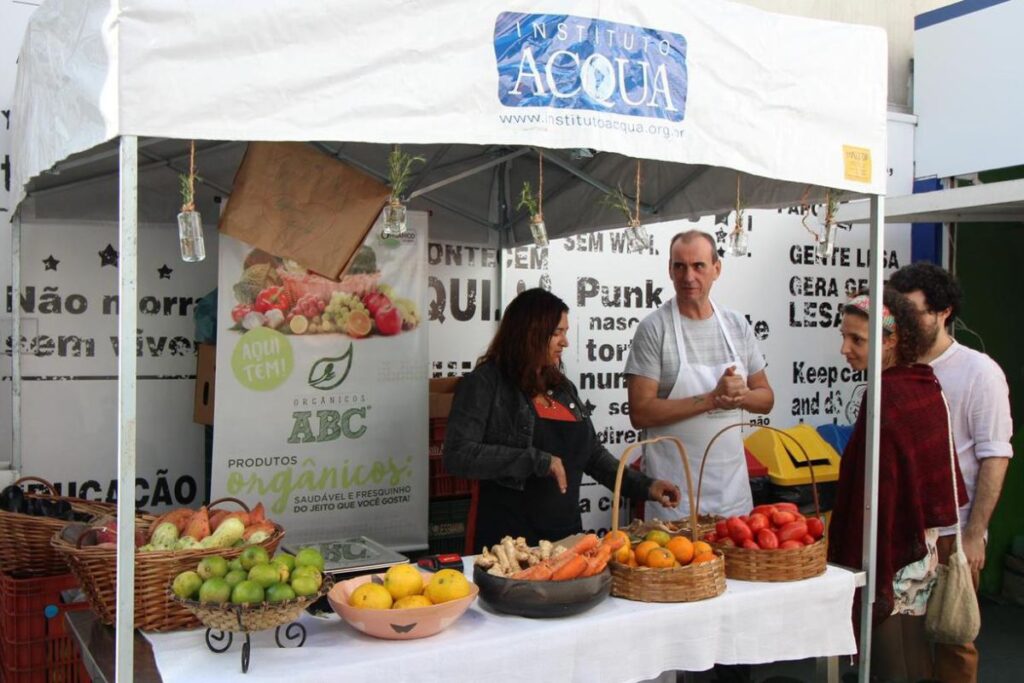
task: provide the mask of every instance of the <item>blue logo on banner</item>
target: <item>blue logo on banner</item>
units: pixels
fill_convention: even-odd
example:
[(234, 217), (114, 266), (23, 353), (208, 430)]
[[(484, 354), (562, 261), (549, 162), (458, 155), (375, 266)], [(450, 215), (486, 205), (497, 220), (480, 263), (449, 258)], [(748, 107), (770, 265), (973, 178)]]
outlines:
[(684, 120), (687, 90), (686, 39), (680, 34), (597, 19), (564, 15), (503, 13), (496, 19), (494, 45), (499, 81), (499, 100), (508, 107), (545, 107), (593, 110), (632, 116), (656, 118), (677, 122)]

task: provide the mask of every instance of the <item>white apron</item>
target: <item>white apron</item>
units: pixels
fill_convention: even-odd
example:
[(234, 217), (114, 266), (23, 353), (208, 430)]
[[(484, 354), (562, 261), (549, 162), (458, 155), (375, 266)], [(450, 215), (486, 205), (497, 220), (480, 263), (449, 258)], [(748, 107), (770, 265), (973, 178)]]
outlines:
[[(747, 514), (753, 505), (740, 429), (728, 430), (716, 440), (705, 465), (699, 513), (727, 516)], [(727, 368), (735, 365), (737, 375), (748, 376), (745, 365), (736, 352), (733, 342), (712, 301), (713, 317), (717, 320), (733, 360), (718, 365), (703, 365), (688, 362), (678, 307), (673, 297), (671, 308), (680, 365), (679, 373), (668, 397), (672, 399), (686, 398), (712, 391)], [(646, 428), (646, 438), (668, 435), (679, 437), (686, 449), (692, 473), (695, 496), (697, 487), (701, 460), (705, 449), (713, 436), (723, 427), (741, 421), (741, 410), (713, 410), (669, 425)], [(650, 477), (672, 481), (680, 487), (682, 498), (678, 508), (669, 508), (653, 502), (646, 502), (646, 519), (672, 520), (687, 516), (690, 506), (687, 497), (685, 473), (675, 445), (669, 441), (644, 446), (644, 470)]]

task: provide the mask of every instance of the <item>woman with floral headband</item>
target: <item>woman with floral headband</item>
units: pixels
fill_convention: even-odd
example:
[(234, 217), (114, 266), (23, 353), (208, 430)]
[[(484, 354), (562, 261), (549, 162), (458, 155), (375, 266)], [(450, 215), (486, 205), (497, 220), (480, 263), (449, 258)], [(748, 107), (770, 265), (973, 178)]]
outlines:
[[(924, 631), (924, 613), (936, 577), (938, 528), (956, 523), (957, 512), (952, 489), (948, 416), (939, 384), (930, 366), (915, 363), (924, 343), (918, 315), (911, 302), (891, 289), (884, 289), (882, 313), (882, 378), (880, 418), (878, 518), (871, 671), (880, 681), (915, 681), (930, 678), (933, 664)], [(829, 529), (829, 560), (847, 566), (862, 567), (863, 506), (866, 449), (866, 409), (862, 402), (852, 437), (843, 453), (836, 500)], [(869, 314), (870, 300), (866, 294), (858, 294), (844, 308), (841, 352), (853, 370), (865, 370), (868, 364)], [(955, 468), (960, 499), (967, 499), (959, 467)], [(860, 592), (854, 602), (854, 622), (859, 634)]]

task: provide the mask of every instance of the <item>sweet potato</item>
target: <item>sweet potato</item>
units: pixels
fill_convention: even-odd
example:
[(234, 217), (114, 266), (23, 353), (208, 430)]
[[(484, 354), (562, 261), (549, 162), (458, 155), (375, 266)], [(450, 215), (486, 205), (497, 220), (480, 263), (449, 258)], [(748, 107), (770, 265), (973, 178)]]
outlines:
[(262, 502), (258, 502), (252, 509), (249, 514), (249, 520), (250, 524), (254, 524), (262, 522), (266, 520), (265, 509)]
[(209, 520), (211, 532), (215, 531), (222, 521), (226, 518), (229, 513), (230, 512), (226, 510), (219, 509), (209, 512)]
[(195, 539), (196, 541), (200, 541), (210, 535), (211, 533), (207, 508), (203, 506), (191, 517), (188, 524), (181, 536), (188, 536)]
[[(226, 519), (233, 518), (238, 519), (242, 522), (243, 526), (248, 526), (250, 523), (250, 513), (243, 511), (233, 511), (219, 518), (217, 526), (219, 527)], [(211, 525), (211, 531), (215, 531), (217, 529)]]
[(187, 525), (194, 513), (194, 511), (188, 508), (177, 508), (165, 513), (152, 522), (148, 531), (152, 543), (152, 538), (160, 524), (167, 522), (174, 524), (180, 535)]
[(242, 537), (247, 541), (252, 537), (252, 535), (258, 532), (264, 532), (269, 536), (273, 534), (275, 530), (274, 524), (268, 521), (264, 521), (257, 523), (253, 523), (246, 527)]

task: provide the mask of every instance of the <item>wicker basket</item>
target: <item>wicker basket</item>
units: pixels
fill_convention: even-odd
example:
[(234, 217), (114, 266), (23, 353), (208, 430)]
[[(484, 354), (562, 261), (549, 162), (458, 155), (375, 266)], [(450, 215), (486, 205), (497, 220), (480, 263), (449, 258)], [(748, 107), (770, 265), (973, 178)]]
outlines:
[(249, 632), (273, 628), (297, 620), (305, 609), (328, 592), (334, 584), (326, 575), (319, 590), (316, 594), (276, 603), (264, 602), (258, 605), (206, 604), (190, 599), (183, 599), (173, 593), (169, 584), (165, 586), (166, 594), (169, 601), (186, 609), (194, 615), (202, 625), (215, 630), (230, 632)]
[(641, 538), (651, 530), (662, 530), (673, 535), (685, 534), (692, 537), (701, 538), (708, 533), (714, 531), (716, 523), (724, 518), (719, 516), (699, 514), (697, 518), (697, 533), (693, 534), (691, 528), (691, 519), (687, 517), (676, 520), (646, 520), (635, 519), (626, 527), (621, 528), (632, 538)]
[[(60, 575), (68, 573), (68, 566), (64, 558), (51, 547), (51, 538), (70, 522), (66, 520), (10, 512), (0, 511), (0, 571), (12, 574), (42, 576)], [(92, 518), (117, 512), (115, 504), (61, 496), (57, 494), (52, 484), (42, 479), (34, 477), (24, 477), (17, 480), (14, 485), (32, 481), (43, 484), (49, 493), (26, 493), (25, 498), (67, 502), (74, 513)]]
[[(200, 623), (190, 611), (168, 599), (166, 589), (177, 574), (195, 568), (199, 561), (206, 557), (218, 555), (230, 560), (239, 556), (246, 546), (223, 549), (196, 549), (165, 551), (135, 552), (135, 627), (147, 631), (167, 631), (199, 627)], [(104, 624), (114, 625), (116, 614), (116, 548), (95, 546), (79, 548), (62, 538), (59, 533), (52, 537), (51, 544), (65, 558), (70, 569), (78, 578), (93, 609)], [(284, 535), (283, 529), (275, 523), (275, 531), (269, 538), (258, 544), (273, 554)], [(210, 503), (210, 508), (228, 501), (235, 502), (247, 511), (248, 507), (242, 501), (232, 498), (223, 498)], [(141, 524), (152, 524), (153, 518), (143, 517), (137, 521)]]
[[(825, 572), (827, 561), (826, 541), (823, 537), (811, 545), (792, 549), (755, 550), (715, 543), (715, 547), (724, 554), (726, 576), (733, 579), (766, 582), (796, 581), (820, 575)], [(806, 462), (811, 476), (812, 491), (816, 517), (821, 515), (813, 462), (800, 442), (784, 431), (771, 427), (763, 427), (791, 440), (798, 447)], [(713, 443), (727, 430), (747, 426), (741, 422), (725, 427), (713, 436), (705, 450), (701, 465), (697, 496), (698, 504), (700, 499), (700, 487), (705, 463)]]
[[(716, 551), (714, 560), (680, 567), (658, 569), (642, 567), (631, 567), (613, 560), (610, 564), (612, 576), (611, 595), (628, 599), (647, 602), (690, 602), (715, 597), (723, 593), (727, 587), (722, 553)], [(682, 460), (686, 477), (688, 500), (694, 501), (693, 481), (684, 447), (678, 438), (665, 436), (639, 442), (628, 447), (621, 457), (617, 472), (613, 499), (612, 522), (613, 531), (618, 530), (619, 510), (623, 474), (632, 452), (640, 446), (666, 440), (675, 444)], [(690, 525), (687, 533), (692, 541), (696, 539), (693, 529), (699, 528), (695, 505), (690, 505)]]

